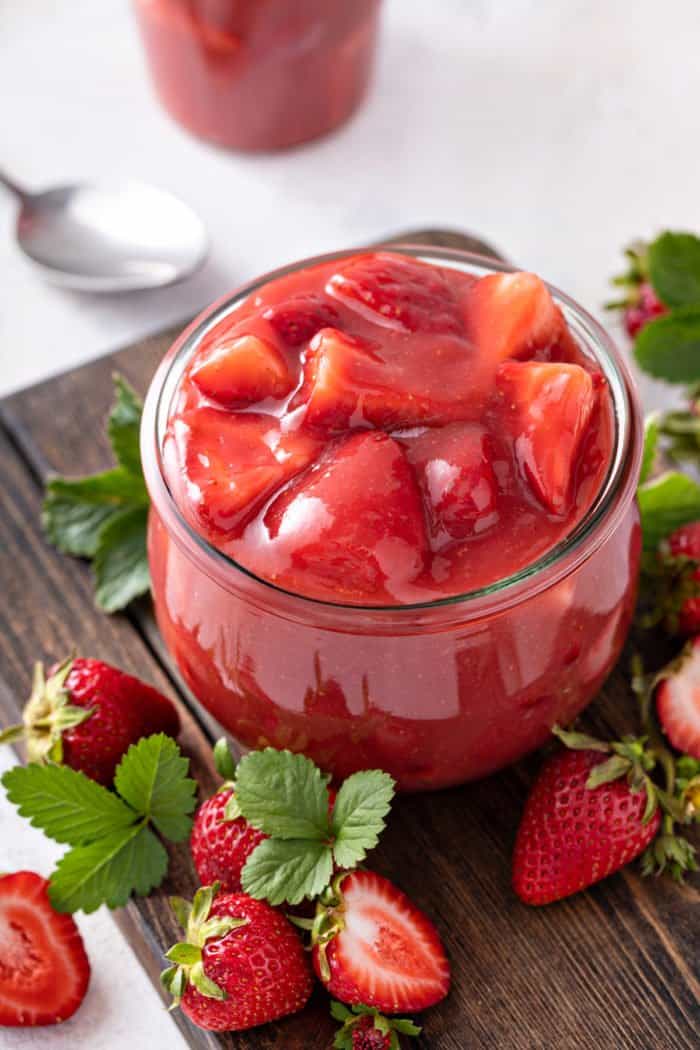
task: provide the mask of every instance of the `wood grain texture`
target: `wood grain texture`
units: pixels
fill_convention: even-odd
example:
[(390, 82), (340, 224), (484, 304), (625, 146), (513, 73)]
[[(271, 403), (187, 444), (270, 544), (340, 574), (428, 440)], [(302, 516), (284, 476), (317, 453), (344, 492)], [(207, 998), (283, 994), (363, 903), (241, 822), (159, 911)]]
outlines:
[[(399, 799), (372, 865), (403, 887), (434, 918), (446, 942), (454, 970), (453, 990), (447, 1001), (421, 1018), (425, 1033), (413, 1045), (432, 1050), (465, 1050), (475, 1048), (586, 1050), (690, 1050), (697, 1047), (700, 1024), (698, 889), (677, 886), (669, 880), (641, 880), (634, 866), (578, 897), (540, 910), (523, 907), (510, 890), (510, 852), (526, 789), (540, 760), (535, 756), (496, 777), (449, 791)], [(0, 534), (0, 591), (5, 599), (0, 610), (0, 720), (14, 719), (28, 690), (32, 660), (58, 658), (71, 648), (112, 661), (178, 698), (184, 726), (182, 741), (204, 794), (215, 784), (205, 720), (182, 687), (160, 644), (145, 601), (125, 616), (106, 617), (94, 609), (88, 568), (55, 552), (45, 545), (39, 525), (40, 484), (51, 470), (79, 475), (110, 463), (103, 423), (111, 398), (111, 372), (120, 371), (142, 392), (174, 333), (166, 333), (13, 396), (0, 403), (0, 464), (2, 471)], [(184, 895), (195, 889), (187, 847), (174, 847), (168, 884), (147, 900), (135, 900), (116, 917), (155, 984), (165, 948), (176, 936), (164, 897), (175, 888)], [(331, 1046), (333, 1027), (320, 991), (306, 1010), (295, 1018), (245, 1034), (217, 1036), (197, 1031), (177, 1011), (173, 1016), (193, 1047), (275, 1050), (325, 1050)], [(632, 728), (633, 703), (623, 671), (615, 673), (585, 718), (586, 728), (619, 733)], [(461, 235), (431, 231), (423, 237), (462, 247)], [(417, 241), (421, 235), (409, 231), (400, 239)]]

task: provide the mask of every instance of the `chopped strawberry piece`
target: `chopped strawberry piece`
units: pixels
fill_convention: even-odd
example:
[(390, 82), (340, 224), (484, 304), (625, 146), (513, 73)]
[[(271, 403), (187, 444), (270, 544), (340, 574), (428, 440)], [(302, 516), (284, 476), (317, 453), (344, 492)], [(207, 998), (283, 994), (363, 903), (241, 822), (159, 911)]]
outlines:
[(414, 579), (422, 569), (427, 546), (419, 492), (402, 448), (392, 439), (383, 433), (363, 432), (352, 435), (329, 447), (311, 470), (293, 482), (272, 505), (264, 518), (271, 536), (288, 555), (288, 566), (280, 575), (280, 583), (290, 588), (317, 592), (338, 599), (358, 600), (384, 594), (391, 599), (400, 587)]
[(330, 278), (326, 286), (326, 292), (366, 319), (383, 327), (400, 331), (463, 335), (464, 323), (454, 293), (442, 272), (436, 268), (407, 257), (386, 253), (378, 253), (355, 258)]
[(204, 395), (229, 408), (254, 403), (267, 398), (281, 398), (290, 392), (295, 382), (283, 356), (271, 342), (252, 334), (223, 336), (214, 342), (209, 352), (198, 359), (191, 373), (193, 381)]
[(656, 696), (657, 713), (664, 732), (675, 749), (700, 760), (700, 636), (697, 636), (689, 645), (680, 667), (659, 685)]
[(499, 392), (505, 400), (514, 439), (515, 454), (519, 469), (541, 503), (554, 514), (564, 513), (568, 507), (579, 449), (596, 404), (596, 384), (592, 375), (579, 365), (531, 362), (506, 362), (500, 366), (497, 377)]
[(496, 513), (498, 485), (488, 454), (486, 431), (479, 425), (456, 423), (444, 427), (429, 429), (408, 443), (407, 454), (410, 462), (414, 465), (423, 496), (433, 537), (439, 542), (445, 539), (463, 539), (472, 534), (481, 532), (498, 519)]
[(307, 342), (322, 328), (335, 326), (338, 319), (338, 312), (323, 296), (309, 294), (296, 296), (268, 308), (262, 314), (264, 320), (268, 322), (279, 336), (288, 346), (296, 348)]
[(33, 872), (21, 871), (0, 876), (0, 1026), (33, 1026), (57, 1024), (70, 1018), (82, 1003), (89, 983), (90, 967), (80, 933), (71, 915), (55, 913), (49, 900), (47, 881)]
[(357, 870), (342, 878), (339, 889), (342, 925), (324, 949), (318, 944), (313, 949), (314, 969), (332, 995), (351, 1005), (362, 1004), (390, 1013), (423, 1010), (442, 1000), (449, 990), (450, 970), (438, 933), (428, 918), (406, 895), (388, 880), (371, 871)]
[(496, 360), (522, 357), (553, 346), (562, 338), (567, 329), (562, 313), (553, 300), (544, 282), (534, 274), (523, 272), (494, 274), (483, 277), (473, 285), (466, 298), (466, 325), (467, 335), (481, 352)]
[(408, 349), (401, 343), (387, 343), (380, 347), (333, 329), (323, 329), (312, 341), (305, 369), (305, 380), (300, 399), (308, 397), (306, 420), (312, 426), (338, 433), (358, 424), (382, 428), (393, 428), (431, 422), (442, 423), (476, 414), (479, 395), (475, 390), (471, 370), (471, 352), (465, 343), (450, 336), (439, 337), (422, 347)]
[(193, 513), (195, 524), (229, 534), (237, 529), (275, 489), (309, 464), (318, 453), (318, 443), (305, 435), (283, 434), (275, 417), (256, 413), (233, 415), (211, 408), (200, 408), (182, 413), (170, 421), (164, 448), (164, 459), (168, 481), (178, 497), (179, 504)]

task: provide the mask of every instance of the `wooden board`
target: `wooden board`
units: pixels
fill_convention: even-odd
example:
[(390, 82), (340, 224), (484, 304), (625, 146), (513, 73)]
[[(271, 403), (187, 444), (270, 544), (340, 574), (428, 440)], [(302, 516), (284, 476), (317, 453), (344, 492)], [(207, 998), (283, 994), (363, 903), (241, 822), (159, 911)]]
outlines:
[[(668, 880), (642, 880), (634, 866), (570, 901), (535, 910), (521, 905), (510, 890), (510, 853), (524, 797), (539, 760), (535, 756), (498, 776), (454, 790), (399, 799), (372, 865), (402, 886), (434, 918), (444, 938), (453, 965), (453, 989), (447, 1001), (423, 1016), (424, 1034), (412, 1045), (433, 1050), (542, 1050), (690, 1050), (699, 1047), (700, 1015), (698, 887), (680, 887)], [(0, 725), (14, 720), (29, 690), (32, 661), (58, 659), (72, 649), (111, 661), (177, 698), (183, 722), (182, 742), (205, 796), (217, 782), (210, 757), (211, 726), (187, 694), (162, 647), (145, 601), (124, 616), (107, 617), (94, 609), (88, 567), (55, 552), (44, 541), (38, 520), (43, 481), (51, 470), (75, 475), (103, 468), (111, 461), (102, 425), (112, 397), (111, 373), (119, 370), (142, 393), (174, 333), (168, 332), (0, 401), (0, 716)], [(191, 894), (196, 882), (186, 846), (172, 847), (168, 882), (148, 899), (135, 900), (115, 916), (157, 989), (163, 951), (178, 935), (165, 900), (169, 893)], [(191, 1026), (178, 1010), (172, 1015), (192, 1047), (235, 1050), (327, 1050), (334, 1030), (324, 993), (318, 991), (302, 1015), (240, 1035), (210, 1035)], [(633, 704), (624, 673), (615, 673), (584, 719), (588, 729), (620, 733), (632, 727)], [(405, 240), (473, 247), (462, 235), (438, 231), (404, 234)]]

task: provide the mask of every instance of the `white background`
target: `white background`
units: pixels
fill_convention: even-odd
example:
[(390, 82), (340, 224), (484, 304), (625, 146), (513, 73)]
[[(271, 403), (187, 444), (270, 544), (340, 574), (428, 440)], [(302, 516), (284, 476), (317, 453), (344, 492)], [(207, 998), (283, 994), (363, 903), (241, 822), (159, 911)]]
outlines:
[[(33, 187), (90, 175), (133, 176), (170, 188), (199, 210), (211, 231), (213, 251), (206, 269), (183, 286), (152, 293), (100, 299), (49, 289), (29, 270), (12, 243), (14, 208), (10, 199), (0, 195), (0, 394), (11, 391), (185, 317), (232, 286), (286, 260), (371, 240), (408, 227), (443, 225), (479, 231), (513, 259), (563, 287), (596, 313), (608, 295), (607, 278), (621, 267), (620, 248), (631, 239), (668, 227), (700, 230), (700, 139), (697, 122), (700, 94), (700, 6), (693, 0), (472, 0), (387, 0), (384, 38), (375, 89), (366, 108), (348, 127), (325, 141), (285, 155), (254, 157), (232, 156), (200, 145), (176, 128), (154, 103), (127, 0), (0, 0), (0, 164)], [(0, 1033), (1, 1050), (72, 1048), (179, 1047), (182, 1041), (105, 913), (81, 921), (94, 967), (93, 987), (75, 1020), (54, 1031)], [(48, 873), (55, 851), (0, 802), (0, 870), (29, 866)]]

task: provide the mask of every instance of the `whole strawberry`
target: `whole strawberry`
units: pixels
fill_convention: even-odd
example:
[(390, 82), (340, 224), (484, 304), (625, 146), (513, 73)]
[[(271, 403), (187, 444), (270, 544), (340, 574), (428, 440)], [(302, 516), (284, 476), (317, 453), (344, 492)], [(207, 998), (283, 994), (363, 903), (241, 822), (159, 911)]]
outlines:
[(313, 980), (308, 959), (296, 930), (280, 911), (243, 893), (222, 893), (215, 884), (198, 890), (191, 905), (178, 897), (171, 900), (174, 912), (186, 931), (186, 941), (175, 945), (165, 956), (174, 964), (161, 974), (162, 982), (186, 1015), (199, 1027), (213, 1031), (236, 1031), (254, 1027), (302, 1010), (311, 995)]
[(254, 828), (241, 816), (232, 819), (227, 813), (235, 799), (232, 786), (226, 786), (200, 806), (195, 815), (190, 842), (191, 853), (200, 882), (205, 885), (218, 881), (226, 891), (235, 892), (241, 890), (241, 872), (248, 857), (260, 842), (268, 836)]
[(681, 569), (676, 575), (674, 610), (677, 620), (678, 632), (687, 636), (700, 633), (700, 520), (680, 527), (666, 541), (664, 553), (669, 555)]
[(560, 751), (545, 762), (528, 797), (516, 838), (512, 869), (513, 889), (524, 903), (540, 905), (559, 900), (586, 888), (620, 869), (645, 851), (659, 831), (661, 818), (654, 787), (647, 775), (654, 762), (638, 741), (626, 740), (618, 745), (607, 745), (579, 735), (558, 733), (573, 748)]
[(337, 1050), (400, 1050), (400, 1035), (418, 1036), (421, 1032), (421, 1028), (415, 1025), (408, 1019), (387, 1018), (374, 1008), (358, 1005), (349, 1009), (343, 1004), (337, 1001), (331, 1003), (331, 1013), (334, 1019), (343, 1023), (336, 1035), (333, 1046)]
[(625, 273), (613, 279), (612, 283), (616, 286), (625, 289), (625, 298), (607, 304), (608, 309), (622, 310), (624, 324), (630, 338), (634, 338), (649, 322), (667, 312), (667, 308), (657, 294), (649, 278), (648, 245), (642, 242), (637, 242), (624, 251), (628, 261), (628, 268)]
[(72, 658), (53, 668), (47, 680), (40, 662), (35, 665), (32, 694), (24, 710), (22, 726), (12, 727), (0, 734), (0, 743), (26, 738), (29, 762), (51, 762), (64, 764), (83, 773), (102, 784), (111, 786), (116, 767), (129, 747), (142, 737), (161, 732), (176, 738), (180, 729), (179, 717), (171, 701), (148, 685), (110, 665), (96, 659)]
[(428, 1008), (446, 997), (450, 983), (450, 969), (440, 938), (431, 921), (405, 894), (385, 878), (368, 870), (355, 870), (335, 877), (330, 887), (320, 898), (316, 917), (312, 924), (313, 963), (316, 974), (333, 996), (352, 1006), (364, 1004), (387, 1013), (416, 1011)]
[(651, 284), (647, 281), (643, 281), (637, 288), (635, 293), (625, 308), (623, 316), (625, 327), (630, 337), (634, 338), (643, 327), (655, 318), (666, 313), (667, 309), (656, 294)]

